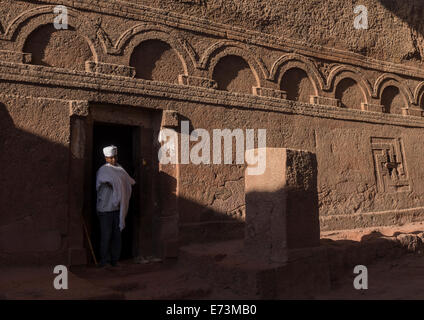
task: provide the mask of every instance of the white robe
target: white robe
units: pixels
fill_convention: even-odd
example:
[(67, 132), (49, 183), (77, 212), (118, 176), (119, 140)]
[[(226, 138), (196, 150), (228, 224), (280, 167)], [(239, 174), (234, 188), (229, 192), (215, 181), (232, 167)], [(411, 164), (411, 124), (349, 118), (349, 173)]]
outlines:
[(125, 219), (128, 211), (130, 196), (131, 198), (132, 185), (135, 185), (135, 180), (131, 178), (125, 170), (120, 165), (114, 166), (108, 163), (99, 168), (96, 179), (96, 190), (99, 191), (100, 185), (107, 182), (111, 184), (113, 189), (112, 200), (114, 206), (120, 206), (120, 230), (122, 231), (125, 227)]

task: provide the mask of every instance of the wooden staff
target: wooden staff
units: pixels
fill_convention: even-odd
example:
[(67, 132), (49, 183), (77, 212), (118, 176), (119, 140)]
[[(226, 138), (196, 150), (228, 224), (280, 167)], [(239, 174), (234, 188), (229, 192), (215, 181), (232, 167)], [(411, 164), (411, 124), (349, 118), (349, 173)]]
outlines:
[(92, 256), (96, 266), (97, 266), (98, 263), (93, 249), (90, 237), (85, 223), (84, 217), (81, 219), (83, 220), (83, 224), (85, 232), (89, 245)]

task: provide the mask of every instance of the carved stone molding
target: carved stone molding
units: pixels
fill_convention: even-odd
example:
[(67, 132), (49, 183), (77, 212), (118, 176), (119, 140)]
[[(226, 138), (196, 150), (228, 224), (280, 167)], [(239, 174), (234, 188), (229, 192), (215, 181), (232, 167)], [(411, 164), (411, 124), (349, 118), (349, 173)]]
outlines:
[(94, 73), (107, 74), (117, 76), (129, 77), (134, 78), (136, 73), (136, 72), (135, 68), (129, 66), (106, 63), (103, 63), (91, 61), (86, 61), (86, 71), (89, 72)]
[(401, 114), (405, 116), (409, 115), (408, 107), (403, 107), (405, 108), (401, 108)]
[(19, 52), (14, 51), (0, 50), (0, 60), (16, 63), (30, 63), (33, 56), (29, 53), (25, 53)]
[[(306, 45), (301, 41), (264, 33), (235, 26), (219, 23), (203, 18), (181, 14), (174, 12), (171, 15), (168, 10), (149, 7), (141, 4), (119, 1), (119, 4), (113, 1), (107, 0), (81, 0), (77, 1), (69, 0), (62, 0), (61, 4), (80, 10), (86, 10), (102, 14), (108, 14), (128, 19), (166, 25), (172, 28), (177, 28), (191, 32), (196, 32), (205, 33), (211, 36), (224, 39), (232, 39), (244, 43), (249, 43), (256, 46), (264, 46), (279, 50), (290, 52), (294, 51), (301, 54), (331, 61), (328, 63), (346, 63), (382, 71), (423, 78), (424, 74), (423, 70), (418, 68), (369, 58), (364, 59), (364, 57), (353, 52), (333, 48), (323, 47), (318, 45), (311, 47)], [(57, 0), (40, 0), (39, 2), (53, 5), (57, 5)], [(200, 0), (189, 0), (192, 1), (202, 1)]]
[(335, 107), (341, 107), (341, 103), (339, 99), (329, 98), (330, 97), (315, 96), (311, 96), (310, 98), (310, 102), (311, 104), (320, 105), (325, 105)]
[(382, 105), (374, 104), (362, 103), (361, 105), (361, 109), (364, 111), (378, 112), (383, 113), (385, 109), (386, 108)]
[(70, 101), (70, 116), (72, 116), (87, 117), (89, 114), (89, 105), (88, 101)]
[(176, 111), (172, 110), (164, 110), (163, 112), (161, 126), (163, 128), (174, 128), (178, 127), (179, 123), (178, 121), (179, 119), (178, 114)]
[(168, 83), (123, 77), (112, 77), (101, 74), (94, 74), (85, 72), (24, 64), (16, 64), (0, 61), (0, 80), (31, 83), (39, 85), (47, 84), (53, 95), (57, 88), (68, 88), (67, 90), (79, 90), (82, 99), (91, 100), (90, 90), (97, 92), (101, 91), (114, 92), (118, 94), (147, 95), (169, 99), (175, 99), (214, 105), (225, 105), (249, 109), (253, 108), (259, 110), (279, 112), (283, 112), (336, 119), (363, 121), (401, 126), (424, 127), (424, 118), (377, 112), (358, 112), (352, 109), (330, 107), (326, 105), (295, 104), (289, 104), (283, 99), (278, 100), (263, 96), (257, 96), (228, 92), (220, 90), (210, 90), (199, 87), (191, 87)]
[(253, 94), (258, 96), (262, 96), (281, 99), (286, 99), (287, 95), (287, 94), (285, 91), (268, 88), (257, 87), (253, 87)]
[[(214, 89), (217, 85), (212, 76), (215, 64), (225, 55), (237, 54), (247, 61), (252, 70), (259, 78), (257, 86), (262, 87), (268, 80), (273, 79), (286, 68), (299, 67), (307, 73), (316, 88), (315, 97), (310, 103), (338, 107), (340, 103), (325, 97), (323, 91), (331, 92), (330, 87), (337, 85), (338, 81), (346, 76), (354, 79), (366, 94), (365, 102), (379, 101), (382, 90), (389, 85), (396, 86), (406, 98), (408, 107), (419, 105), (424, 91), (424, 72), (418, 68), (362, 57), (358, 60), (358, 55), (351, 52), (316, 46), (312, 48), (293, 40), (223, 24), (217, 24), (201, 18), (182, 15), (174, 12), (171, 16), (167, 11), (124, 2), (118, 4), (105, 0), (99, 0), (94, 3), (88, 0), (75, 1), (64, 0), (63, 4), (69, 6), (70, 14), (70, 24), (88, 40), (93, 50), (93, 60), (108, 61), (108, 55), (124, 55), (125, 59), (116, 64), (90, 61), (86, 63), (86, 71), (98, 75), (102, 74), (114, 76), (131, 78), (135, 77), (135, 69), (128, 66), (133, 47), (139, 44), (141, 40), (157, 39), (168, 43), (176, 51), (185, 65), (185, 74), (179, 77), (179, 83), (185, 86)], [(31, 30), (51, 20), (52, 10), (57, 1), (51, 0), (37, 1), (48, 5), (41, 6), (28, 3), (28, 8), (16, 16), (8, 26), (4, 25), (0, 26), (0, 39), (13, 42), (10, 46), (14, 51), (0, 50), (0, 60), (19, 64), (31, 62), (31, 54), (22, 52)], [(111, 14), (123, 20), (131, 19), (138, 22), (126, 30), (116, 39), (102, 29), (100, 21), (105, 14)], [(199, 32), (212, 36), (209, 44), (205, 44), (205, 49), (201, 50), (189, 42), (194, 34)], [(254, 94), (259, 96), (283, 99), (285, 93), (259, 87)], [(276, 61), (264, 63), (263, 56), (277, 54), (281, 55)], [(209, 77), (204, 73), (205, 78), (193, 76), (201, 74), (195, 69), (208, 69)], [(403, 115), (417, 116), (420, 112), (404, 110)], [(372, 111), (370, 106), (362, 110)], [(363, 69), (372, 70), (372, 75)], [(376, 77), (375, 85), (370, 81)], [(372, 99), (368, 96), (371, 89)], [(15, 8), (11, 4), (11, 12)]]
[(423, 117), (424, 115), (424, 110), (419, 108), (404, 108), (403, 110), (403, 114), (406, 115), (419, 117)]
[(178, 80), (179, 78), (179, 84), (183, 85), (199, 87), (216, 89), (217, 85), (216, 81), (206, 78), (191, 76), (183, 75), (179, 75)]
[(341, 214), (325, 216), (320, 216), (320, 227), (321, 231), (325, 231), (347, 229), (353, 229), (357, 227), (359, 220), (363, 228), (380, 226), (395, 225), (399, 225), (417, 221), (422, 219), (424, 216), (424, 207), (415, 207), (417, 208), (397, 209), (399, 208), (388, 210), (349, 214)]

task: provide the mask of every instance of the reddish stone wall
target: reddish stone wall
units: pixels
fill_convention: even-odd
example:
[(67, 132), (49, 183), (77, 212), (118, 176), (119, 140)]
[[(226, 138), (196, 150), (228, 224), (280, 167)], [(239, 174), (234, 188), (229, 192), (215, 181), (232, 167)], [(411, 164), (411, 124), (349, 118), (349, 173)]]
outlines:
[[(351, 51), (382, 60), (413, 65), (421, 65), (424, 58), (424, 28), (421, 22), (424, 12), (424, 3), (420, 0), (360, 0), (323, 0), (319, 1), (303, 0), (296, 1), (288, 0), (269, 0), (261, 1), (239, 0), (129, 0), (135, 4), (140, 4), (207, 19), (217, 22), (293, 39), (303, 42), (308, 45), (312, 44), (338, 48)], [(363, 5), (367, 8), (369, 15), (369, 30), (357, 30), (353, 28), (353, 21), (358, 14), (353, 13), (356, 5)]]
[[(7, 157), (1, 159), (11, 170), (31, 175), (32, 183), (18, 182), (10, 174), (0, 180), (0, 188), (8, 190), (4, 199), (12, 197), (15, 207), (9, 210), (8, 201), (2, 202), (0, 223), (1, 233), (0, 254), (17, 256), (24, 251), (62, 254), (68, 234), (61, 230), (67, 209), (76, 217), (83, 194), (73, 195), (72, 204), (67, 203), (68, 191), (75, 187), (68, 184), (68, 168), (80, 173), (84, 164), (69, 164), (69, 146), (84, 135), (70, 135), (69, 101), (82, 99), (82, 110), (74, 110), (82, 128), (90, 103), (112, 105), (117, 113), (123, 107), (138, 110), (175, 110), (179, 120), (189, 120), (191, 129), (203, 128), (212, 133), (212, 129), (267, 129), (267, 146), (312, 151), (317, 155), (319, 203), (322, 230), (354, 228), (401, 223), (424, 218), (424, 170), (421, 166), (424, 94), (424, 73), (421, 68), (387, 61), (405, 62), (395, 53), (396, 45), (385, 61), (372, 59), (388, 48), (377, 38), (363, 40), (376, 44), (368, 56), (341, 50), (333, 38), (345, 41), (349, 50), (358, 51), (351, 37), (318, 37), (318, 30), (327, 30), (317, 22), (310, 22), (312, 43), (334, 45), (337, 49), (315, 46), (283, 37), (276, 26), (267, 34), (237, 27), (242, 22), (226, 25), (201, 19), (194, 4), (189, 17), (177, 13), (188, 6), (176, 3), (172, 12), (115, 1), (62, 1), (69, 6), (69, 31), (52, 30), (54, 1), (2, 1), (0, 24), (0, 85), (5, 125), (9, 132)], [(172, 171), (177, 177), (178, 210), (181, 242), (203, 241), (242, 236), (244, 217), (244, 165), (180, 165)], [(24, 231), (33, 247), (19, 247), (15, 234)], [(34, 172), (32, 164), (45, 164), (47, 170)], [(214, 21), (225, 21), (225, 13), (209, 16)], [(26, 217), (30, 217), (31, 229), (23, 229)], [(378, 23), (369, 33), (376, 34), (381, 29)], [(404, 39), (406, 54), (410, 56), (408, 41)], [(306, 8), (306, 2), (298, 1), (299, 8)], [(79, 229), (74, 218), (71, 230)], [(35, 160), (28, 161), (27, 149)], [(301, 32), (301, 39), (306, 40), (309, 36)], [(16, 194), (13, 185), (24, 192)], [(259, 27), (254, 23), (250, 29)]]
[[(318, 162), (318, 183), (321, 230), (357, 228), (381, 224), (395, 224), (421, 216), (424, 204), (422, 197), (424, 185), (421, 180), (424, 174), (419, 154), (424, 148), (420, 136), (421, 128), (409, 128), (384, 124), (361, 123), (350, 121), (304, 116), (285, 115), (279, 112), (256, 111), (252, 117), (252, 111), (228, 109), (224, 107), (216, 108), (209, 114), (203, 114), (204, 106), (191, 106), (187, 103), (176, 109), (191, 120), (193, 128), (207, 128), (212, 136), (212, 129), (220, 126), (231, 129), (240, 128), (267, 129), (267, 147), (286, 147), (294, 149), (306, 150), (316, 153)], [(180, 211), (180, 222), (196, 222), (214, 219), (225, 219), (223, 215), (210, 216), (209, 211), (224, 212), (235, 219), (239, 218), (239, 210), (243, 211), (243, 201), (244, 167), (235, 165), (220, 166), (216, 165), (181, 165), (180, 197), (198, 205)], [(390, 145), (392, 137), (401, 140), (404, 157), (404, 167), (407, 172), (408, 187), (398, 192), (378, 190), (374, 164), (372, 139), (381, 137), (388, 139)], [(198, 211), (199, 202), (206, 206)], [(416, 208), (411, 211), (400, 211), (408, 208)]]
[(59, 261), (58, 257), (63, 256), (67, 249), (66, 235), (69, 224), (68, 217), (68, 194), (69, 146), (70, 134), (69, 105), (63, 101), (32, 98), (18, 98), (4, 95), (0, 95), (0, 108), (1, 134), (0, 138), (1, 188), (0, 206), (1, 210), (0, 231), (0, 261), (17, 262), (46, 262), (53, 258)]

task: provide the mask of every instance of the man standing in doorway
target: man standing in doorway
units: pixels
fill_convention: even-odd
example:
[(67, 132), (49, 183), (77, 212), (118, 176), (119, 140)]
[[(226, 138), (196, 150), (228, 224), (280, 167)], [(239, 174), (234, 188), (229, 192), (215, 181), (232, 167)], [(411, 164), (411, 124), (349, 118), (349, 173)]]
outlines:
[(136, 183), (118, 163), (118, 152), (117, 147), (112, 145), (104, 148), (103, 151), (106, 162), (97, 172), (96, 179), (97, 203), (97, 212), (100, 222), (101, 239), (100, 240), (100, 262), (99, 267), (104, 267), (109, 261), (112, 266), (117, 266), (121, 251), (121, 233), (125, 226), (125, 220), (128, 210), (130, 197), (131, 197), (132, 186)]

